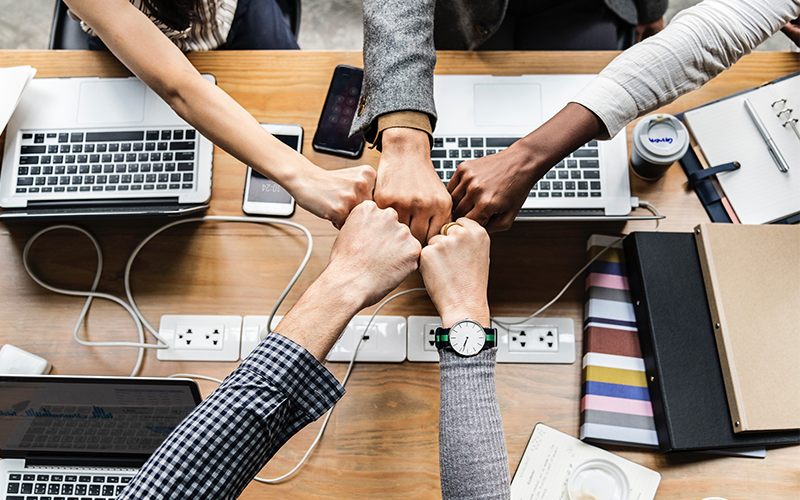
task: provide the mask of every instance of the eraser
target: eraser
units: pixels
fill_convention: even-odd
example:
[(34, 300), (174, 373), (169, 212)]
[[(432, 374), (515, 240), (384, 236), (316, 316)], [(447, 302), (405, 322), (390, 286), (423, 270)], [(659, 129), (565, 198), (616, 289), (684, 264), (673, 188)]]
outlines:
[(9, 344), (5, 344), (0, 350), (0, 374), (25, 374), (36, 375), (49, 373), (51, 369), (51, 364), (45, 359)]

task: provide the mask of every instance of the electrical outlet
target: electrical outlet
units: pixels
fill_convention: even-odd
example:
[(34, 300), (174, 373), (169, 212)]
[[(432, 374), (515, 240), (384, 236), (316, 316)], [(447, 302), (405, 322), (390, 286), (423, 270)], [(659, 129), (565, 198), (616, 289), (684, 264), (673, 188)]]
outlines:
[[(241, 349), (240, 355), (242, 359), (246, 358), (250, 353), (262, 340), (262, 332), (266, 327), (269, 315), (251, 315), (243, 317)], [(272, 328), (274, 331), (284, 316), (277, 315), (273, 317)]]
[(509, 339), (508, 348), (510, 352), (558, 352), (558, 329), (556, 325), (546, 326), (520, 325), (509, 326)]
[[(535, 318), (528, 320), (524, 318), (495, 318), (506, 324), (522, 322), (518, 324), (509, 325), (507, 329), (494, 321), (491, 326), (498, 329), (498, 343), (497, 362), (502, 363), (573, 363), (575, 359), (575, 338), (573, 321), (568, 318)], [(435, 346), (430, 344), (434, 341), (435, 329), (442, 326), (440, 318), (431, 316), (409, 316), (408, 321), (407, 352), (408, 360), (416, 362), (439, 362), (439, 357)]]
[(355, 316), (347, 326), (339, 339), (328, 354), (327, 360), (333, 362), (349, 362), (360, 337), (365, 337), (356, 357), (356, 361), (365, 362), (403, 362), (406, 358), (406, 319), (399, 316), (376, 316), (365, 335), (365, 329), (370, 317), (371, 316)]
[(242, 320), (241, 316), (189, 315), (163, 315), (160, 320), (159, 333), (169, 344), (169, 348), (157, 350), (157, 359), (164, 361), (168, 360), (185, 361), (235, 361), (239, 359)]
[(435, 346), (435, 329), (442, 326), (441, 319), (437, 316), (408, 316), (407, 354), (408, 360), (414, 362), (439, 362), (439, 357), (438, 352)]
[(575, 337), (573, 320), (569, 318), (525, 318), (501, 317), (493, 318), (492, 326), (498, 330), (498, 345), (497, 362), (502, 363), (560, 363), (569, 364), (575, 362)]

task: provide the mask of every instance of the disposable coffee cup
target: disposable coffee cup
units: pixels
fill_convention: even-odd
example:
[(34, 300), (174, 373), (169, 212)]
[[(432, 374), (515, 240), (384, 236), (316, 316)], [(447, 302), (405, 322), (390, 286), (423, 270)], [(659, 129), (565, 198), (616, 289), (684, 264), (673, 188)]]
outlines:
[(632, 141), (633, 145), (631, 155), (631, 168), (636, 175), (645, 180), (656, 180), (664, 175), (671, 165), (684, 156), (689, 146), (689, 138), (687, 129), (678, 119), (671, 115), (665, 114), (654, 114), (641, 119), (634, 128)]

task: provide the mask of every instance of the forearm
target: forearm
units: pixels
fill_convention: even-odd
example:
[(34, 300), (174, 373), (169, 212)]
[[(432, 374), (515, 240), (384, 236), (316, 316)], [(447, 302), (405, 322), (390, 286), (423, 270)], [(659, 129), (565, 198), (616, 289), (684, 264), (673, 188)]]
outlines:
[(750, 52), (789, 21), (800, 16), (800, 0), (707, 0), (680, 13), (663, 31), (627, 50), (606, 67), (595, 80), (572, 100), (595, 112), (605, 125), (608, 133), (601, 138), (612, 137), (633, 119), (671, 102), (681, 95), (698, 88)]
[(141, 469), (119, 498), (123, 500), (177, 500), (186, 498), (224, 500), (236, 498), (257, 473), (288, 439), (310, 422), (322, 416), (344, 393), (344, 388), (310, 353), (278, 334), (271, 334), (247, 357), (237, 369), (176, 428)]
[(183, 79), (177, 87), (162, 96), (175, 111), (180, 116), (216, 145), (243, 163), (252, 167), (264, 175), (274, 180), (293, 194), (302, 182), (320, 169), (298, 152), (287, 146), (263, 129), (255, 118), (220, 88), (204, 79), (197, 72), (196, 76)]
[(508, 460), (495, 384), (495, 365), (496, 349), (491, 349), (469, 358), (463, 358), (448, 350), (440, 350), (440, 365), (441, 387), (439, 440), (442, 499), (506, 499), (510, 497), (510, 478)]
[(177, 114), (211, 141), (241, 161), (273, 179), (292, 193), (304, 177), (319, 169), (301, 155), (267, 133), (247, 111), (221, 89), (203, 78), (186, 57), (147, 17), (127, 0), (108, 0), (100, 4), (91, 0), (67, 0), (68, 6), (89, 25), (119, 60), (173, 108)]
[(580, 104), (568, 103), (564, 108), (544, 124), (510, 147), (507, 151), (518, 158), (509, 165), (516, 165), (519, 170), (518, 175), (529, 180), (531, 186), (557, 163), (584, 144), (604, 133), (604, 127), (598, 116)]
[(320, 361), (324, 359), (354, 315), (363, 307), (363, 300), (360, 293), (352, 282), (354, 277), (328, 269), (323, 273), (308, 289), (281, 321), (278, 328), (284, 336), (302, 346)]

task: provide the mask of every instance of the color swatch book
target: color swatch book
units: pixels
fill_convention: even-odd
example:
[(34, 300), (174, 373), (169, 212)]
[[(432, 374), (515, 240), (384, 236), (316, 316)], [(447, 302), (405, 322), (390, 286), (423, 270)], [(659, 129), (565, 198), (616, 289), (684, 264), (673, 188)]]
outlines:
[[(621, 240), (601, 255), (587, 270), (584, 324), (584, 354), (582, 364), (582, 386), (580, 439), (592, 442), (658, 448), (657, 436), (640, 347), (635, 315), (628, 287), (627, 271)], [(620, 238), (593, 234), (587, 242), (587, 259), (591, 259), (605, 247)]]

